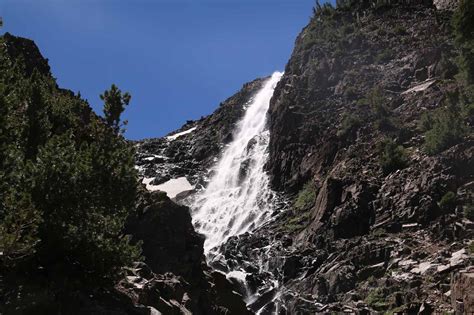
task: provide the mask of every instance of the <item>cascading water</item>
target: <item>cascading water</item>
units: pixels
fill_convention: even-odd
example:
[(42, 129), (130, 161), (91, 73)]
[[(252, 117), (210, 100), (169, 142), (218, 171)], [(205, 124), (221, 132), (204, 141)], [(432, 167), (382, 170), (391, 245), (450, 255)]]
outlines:
[(269, 131), (266, 127), (266, 116), (274, 89), (283, 74), (276, 71), (264, 85), (247, 108), (244, 116), (237, 126), (233, 141), (225, 147), (221, 158), (214, 169), (214, 173), (207, 188), (201, 193), (196, 196), (192, 206), (194, 210), (193, 217), (193, 222), (198, 232), (204, 234), (206, 238), (204, 249), (207, 256), (213, 256), (217, 247), (232, 236), (244, 233), (257, 227), (270, 216), (272, 192), (269, 188), (269, 180), (267, 175), (264, 171), (264, 165), (268, 156)]

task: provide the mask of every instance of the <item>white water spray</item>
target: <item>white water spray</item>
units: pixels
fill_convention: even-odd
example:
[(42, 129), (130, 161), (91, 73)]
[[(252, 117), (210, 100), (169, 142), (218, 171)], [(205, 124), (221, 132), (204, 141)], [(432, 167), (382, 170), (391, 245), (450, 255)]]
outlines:
[(224, 149), (222, 157), (215, 167), (213, 175), (207, 188), (197, 196), (192, 207), (196, 209), (193, 215), (193, 222), (198, 232), (204, 234), (206, 238), (204, 249), (207, 256), (217, 246), (225, 242), (229, 237), (247, 232), (264, 223), (270, 214), (272, 193), (269, 187), (269, 180), (267, 175), (264, 171), (264, 165), (268, 156), (269, 132), (266, 128), (266, 116), (274, 89), (283, 74), (276, 71), (255, 96), (253, 100), (246, 110), (244, 117), (238, 124), (233, 141)]

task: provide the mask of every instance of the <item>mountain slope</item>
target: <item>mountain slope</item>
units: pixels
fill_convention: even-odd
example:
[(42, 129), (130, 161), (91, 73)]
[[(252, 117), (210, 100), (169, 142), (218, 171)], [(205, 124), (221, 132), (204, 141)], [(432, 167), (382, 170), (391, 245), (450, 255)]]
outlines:
[[(268, 116), (270, 132), (270, 157), (266, 166), (274, 188), (287, 203), (277, 204), (271, 220), (253, 232), (231, 238), (221, 248), (222, 257), (212, 265), (222, 271), (238, 270), (245, 275), (245, 282), (234, 288), (247, 296), (250, 309), (261, 314), (288, 314), (349, 311), (363, 314), (379, 312), (426, 313), (471, 310), (473, 301), (468, 292), (472, 291), (473, 183), (472, 83), (468, 81), (470, 36), (467, 32), (460, 47), (459, 30), (469, 29), (469, 12), (458, 10), (458, 1), (352, 1), (340, 1), (336, 10), (327, 5), (316, 8), (314, 16), (298, 37), (293, 53), (272, 99)], [(198, 189), (206, 186), (209, 170), (219, 156), (221, 145), (230, 138), (222, 135), (212, 141), (211, 150), (203, 150), (198, 139), (204, 139), (222, 128), (229, 135), (242, 110), (230, 120), (222, 117), (222, 106), (216, 113), (198, 122), (191, 122), (178, 131), (184, 135), (176, 138), (146, 140), (139, 143), (138, 162), (142, 176), (152, 180), (150, 188), (159, 189), (159, 184), (183, 175)], [(194, 192), (188, 190), (175, 198), (179, 200)], [(244, 99), (226, 105), (235, 106), (249, 100)]]

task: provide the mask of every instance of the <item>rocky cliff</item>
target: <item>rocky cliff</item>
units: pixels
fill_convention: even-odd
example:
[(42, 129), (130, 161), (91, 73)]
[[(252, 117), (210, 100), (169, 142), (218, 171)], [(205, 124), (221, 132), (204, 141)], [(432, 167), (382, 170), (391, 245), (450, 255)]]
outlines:
[[(339, 1), (339, 9), (323, 6), (316, 8), (312, 19), (297, 38), (295, 48), (272, 98), (268, 115), (270, 135), (269, 158), (266, 167), (274, 190), (279, 195), (271, 220), (250, 233), (230, 238), (220, 249), (221, 257), (208, 266), (203, 255), (203, 237), (194, 231), (187, 197), (206, 187), (223, 148), (232, 140), (234, 128), (256, 92), (263, 86), (264, 78), (243, 85), (241, 90), (221, 104), (213, 114), (195, 121), (189, 121), (180, 129), (163, 138), (147, 139), (133, 143), (136, 149), (136, 167), (143, 186), (139, 191), (135, 211), (127, 218), (123, 233), (130, 235), (133, 244), (141, 244), (143, 259), (123, 269), (114, 286), (93, 285), (74, 290), (66, 294), (48, 289), (49, 275), (39, 268), (26, 276), (0, 274), (0, 292), (6, 292), (0, 312), (12, 313), (38, 309), (38, 302), (58, 305), (59, 312), (74, 314), (242, 314), (254, 312), (261, 314), (306, 314), (344, 312), (361, 314), (380, 313), (394, 314), (469, 313), (473, 307), (473, 166), (472, 99), (461, 79), (458, 58), (462, 51), (453, 34), (452, 17), (459, 2), (448, 0)], [(49, 74), (49, 65), (32, 41), (6, 35), (6, 51), (12, 59), (25, 58), (24, 76), (29, 77), (36, 71)], [(28, 297), (23, 305), (8, 304), (21, 295)], [(227, 277), (221, 272), (237, 271), (242, 277)], [(71, 92), (60, 90), (64, 97), (76, 98)], [(162, 190), (173, 191), (172, 201)], [(22, 280), (22, 286), (8, 286)], [(179, 179), (170, 190), (170, 181)]]
[[(291, 244), (292, 250), (283, 249), (281, 268), (288, 276), (283, 278), (286, 294), (283, 302), (290, 314), (300, 310), (311, 312), (326, 310), (425, 312), (450, 310), (450, 273), (470, 265), (468, 246), (473, 234), (471, 218), (463, 213), (472, 207), (473, 151), (472, 129), (451, 146), (429, 156), (426, 149), (427, 134), (422, 132), (421, 121), (441, 107), (446, 107), (449, 96), (464, 88), (453, 78), (457, 71), (453, 61), (457, 54), (451, 28), (451, 11), (436, 9), (431, 2), (401, 2), (370, 8), (321, 9), (298, 37), (294, 51), (272, 101), (269, 115), (271, 136), (269, 170), (274, 188), (295, 195), (295, 203), (291, 212), (270, 230), (272, 237), (282, 240), (282, 236), (274, 231), (280, 228), (292, 236), (283, 242)], [(389, 145), (405, 156), (389, 165), (384, 157)], [(451, 125), (467, 123), (467, 118)], [(453, 203), (446, 206), (447, 198)]]
[[(273, 187), (287, 203), (276, 205), (273, 219), (252, 233), (230, 238), (221, 248), (222, 260), (212, 266), (223, 271), (240, 270), (247, 276), (235, 289), (250, 297), (248, 307), (263, 314), (307, 314), (336, 312), (426, 314), (448, 312), (469, 312), (472, 307), (472, 248), (473, 226), (472, 204), (474, 141), (466, 87), (459, 78), (457, 59), (461, 51), (455, 43), (452, 24), (453, 11), (457, 10), (458, 1), (340, 1), (338, 10), (325, 6), (316, 8), (314, 17), (297, 38), (295, 48), (271, 102), (268, 118), (271, 137), (267, 167)], [(140, 141), (137, 159), (142, 177), (151, 177), (156, 186), (175, 176), (186, 176), (198, 190), (205, 186), (210, 174), (209, 168), (218, 157), (223, 144), (231, 139), (233, 126), (242, 114), (244, 105), (261, 85), (261, 80), (243, 86), (243, 90), (222, 104), (215, 114), (196, 122), (190, 122), (177, 131), (180, 136)]]

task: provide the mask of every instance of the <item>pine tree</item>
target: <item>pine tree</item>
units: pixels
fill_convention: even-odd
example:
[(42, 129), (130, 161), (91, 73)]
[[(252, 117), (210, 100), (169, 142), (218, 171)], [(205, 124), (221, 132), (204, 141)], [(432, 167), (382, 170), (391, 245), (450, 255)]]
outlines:
[[(113, 83), (110, 90), (106, 90), (100, 97), (104, 102), (104, 106), (103, 110), (105, 118), (107, 125), (111, 127), (117, 134), (121, 132), (120, 128), (122, 127), (120, 123), (121, 119), (121, 115), (124, 111), (126, 106), (130, 103), (131, 95), (126, 91), (123, 95), (121, 90)], [(122, 125), (126, 125), (126, 120)]]

